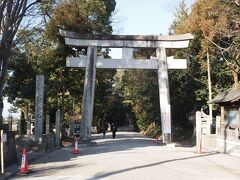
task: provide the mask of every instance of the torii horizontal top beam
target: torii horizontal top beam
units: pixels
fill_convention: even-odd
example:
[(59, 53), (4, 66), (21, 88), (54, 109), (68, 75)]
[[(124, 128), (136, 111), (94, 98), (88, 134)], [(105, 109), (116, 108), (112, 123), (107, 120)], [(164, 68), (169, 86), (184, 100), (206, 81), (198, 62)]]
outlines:
[(90, 46), (120, 48), (126, 47), (133, 48), (157, 48), (161, 47), (168, 48), (184, 48), (188, 47), (189, 41), (189, 40), (194, 38), (191, 34), (175, 35), (156, 36), (148, 35), (102, 35), (104, 36), (77, 34), (79, 33), (62, 30), (60, 29), (59, 31), (61, 36), (65, 37), (65, 43), (68, 45), (84, 47)]

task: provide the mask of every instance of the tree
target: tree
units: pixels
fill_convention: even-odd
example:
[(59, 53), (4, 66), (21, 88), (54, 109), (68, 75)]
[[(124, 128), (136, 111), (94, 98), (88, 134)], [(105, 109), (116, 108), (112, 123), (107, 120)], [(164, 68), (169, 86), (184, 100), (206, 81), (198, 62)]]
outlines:
[[(190, 46), (188, 53), (190, 54), (189, 59), (190, 61), (188, 74), (195, 80), (199, 83), (198, 89), (195, 90), (196, 100), (202, 105), (206, 104), (208, 100), (207, 83), (207, 68), (208, 66), (207, 59), (210, 60), (208, 64), (214, 64), (211, 69), (211, 73), (213, 94), (216, 94), (230, 86), (227, 82), (233, 81), (229, 77), (229, 73), (227, 69), (227, 65), (218, 60), (221, 58), (221, 54), (219, 54), (219, 51), (213, 43), (214, 42), (222, 42), (223, 40), (221, 35), (223, 31), (225, 31), (228, 20), (226, 14), (228, 14), (225, 9), (227, 8), (218, 0), (211, 1), (203, 0), (198, 0), (192, 7), (191, 12), (188, 16), (182, 15), (187, 18), (182, 18), (177, 24), (174, 29), (177, 34), (182, 33), (191, 32), (195, 38), (191, 41)], [(196, 67), (193, 69), (190, 67)]]
[[(8, 91), (7, 95), (11, 97), (11, 100), (16, 100), (19, 102), (29, 101), (30, 96), (23, 96), (25, 90), (32, 91), (28, 94), (35, 94), (35, 88), (19, 88), (14, 85), (19, 79), (21, 77), (21, 82), (33, 74), (31, 78), (31, 84), (35, 84), (35, 74), (40, 73), (45, 75), (45, 105), (44, 109), (53, 116), (57, 109), (61, 109), (61, 118), (71, 119), (75, 114), (75, 120), (80, 120), (80, 116), (73, 112), (73, 105), (74, 103), (74, 108), (80, 115), (81, 109), (81, 104), (76, 102), (81, 102), (82, 98), (84, 81), (84, 69), (67, 68), (65, 64), (66, 58), (69, 55), (86, 54), (86, 48), (81, 48), (73, 50), (65, 45), (64, 41), (58, 34), (59, 28), (63, 28), (69, 30), (92, 34), (111, 34), (111, 16), (116, 4), (114, 0), (95, 1), (95, 0), (88, 1), (84, 0), (70, 0), (68, 1), (59, 1), (59, 3), (49, 7), (41, 6), (42, 10), (46, 16), (46, 31), (43, 31), (44, 27), (30, 29), (23, 29), (18, 34), (18, 44), (21, 48), (18, 55), (14, 57), (11, 66), (12, 76), (10, 76), (6, 90)], [(96, 96), (95, 101), (97, 106), (95, 115), (99, 116), (100, 112), (105, 108), (104, 103), (107, 104), (109, 93), (111, 93), (113, 78), (115, 71), (107, 71), (109, 72), (97, 71)], [(24, 73), (24, 68), (28, 67), (30, 66), (29, 70), (32, 70), (30, 74), (19, 77), (17, 74)], [(98, 53), (108, 57), (108, 50), (99, 50)], [(23, 63), (17, 63), (20, 57), (25, 58)], [(27, 84), (20, 84), (20, 87), (26, 87)], [(48, 8), (52, 9), (52, 12), (46, 12)], [(34, 103), (34, 98), (30, 100), (33, 105)], [(106, 100), (102, 103), (101, 98)], [(19, 108), (23, 109), (23, 105)]]
[(227, 20), (225, 23), (225, 27), (221, 29), (219, 29), (218, 37), (214, 40), (210, 40), (212, 44), (216, 45), (215, 46), (218, 50), (221, 58), (223, 59), (230, 70), (232, 74), (234, 82), (233, 87), (237, 89), (240, 88), (239, 78), (240, 70), (240, 9), (240, 4), (239, 0), (228, 0), (224, 1), (220, 0), (220, 2), (222, 5), (222, 11), (225, 15)]
[(40, 1), (38, 0), (34, 1), (30, 0), (1, 0), (0, 3), (0, 33), (1, 31), (0, 40), (0, 126), (2, 123), (3, 99), (3, 90), (6, 79), (8, 62), (12, 55), (12, 47), (14, 46), (14, 42), (15, 36), (21, 24), (23, 19), (29, 12), (30, 11), (34, 11), (34, 5), (35, 5)]
[[(129, 119), (133, 120), (132, 123), (137, 125), (136, 129), (145, 130), (153, 123), (159, 124), (160, 120), (159, 113), (160, 115), (159, 102), (157, 71), (139, 70), (127, 70), (125, 71), (119, 71), (116, 75), (116, 86), (115, 90), (121, 94), (123, 98), (126, 109)], [(150, 58), (154, 52), (154, 50), (147, 50), (139, 49), (134, 51), (134, 58)]]
[[(84, 72), (82, 69), (78, 71), (78, 73), (75, 72), (75, 77), (70, 75), (73, 75), (75, 70), (72, 68), (66, 68), (65, 63), (66, 57), (71, 54), (75, 56), (79, 54), (86, 54), (86, 48), (77, 48), (73, 50), (65, 45), (62, 38), (58, 36), (59, 27), (66, 30), (74, 31), (85, 34), (111, 34), (112, 30), (111, 24), (111, 20), (112, 12), (114, 11), (116, 3), (115, 0), (74, 0), (70, 0), (61, 2), (55, 9), (50, 20), (47, 25), (47, 29), (46, 34), (49, 40), (55, 43), (56, 48), (55, 49), (56, 54), (55, 59), (59, 59), (59, 63), (56, 63), (56, 67), (64, 73), (60, 76), (54, 72), (50, 75), (59, 82), (62, 96), (61, 110), (62, 114), (61, 118), (63, 121), (64, 113), (64, 95), (67, 90), (74, 99), (82, 100), (82, 93), (76, 93), (76, 89), (71, 88), (77, 86), (79, 91), (82, 91), (84, 80), (79, 81), (76, 77), (77, 73), (79, 79), (79, 71), (81, 75), (81, 79), (83, 79)], [(98, 90), (105, 92), (103, 89), (109, 88), (109, 84), (111, 81), (107, 82), (108, 78), (108, 73), (97, 73), (96, 94), (98, 94)], [(108, 56), (107, 51), (98, 51), (99, 54), (103, 54), (104, 56)], [(106, 96), (96, 96), (95, 102), (99, 102), (97, 98), (103, 98)], [(70, 84), (74, 84), (74, 86), (70, 86)], [(104, 80), (105, 77), (107, 80)], [(96, 114), (99, 116), (99, 113)]]
[[(236, 38), (238, 37), (236, 33), (232, 33), (235, 31), (237, 32), (237, 27), (235, 23), (234, 23), (232, 19), (239, 11), (233, 10), (231, 6), (227, 5), (219, 0), (209, 1), (203, 0), (199, 0), (193, 7), (191, 14), (188, 21), (188, 28), (194, 33), (199, 33), (201, 40), (201, 53), (200, 55), (201, 59), (206, 58), (206, 54), (209, 53), (210, 57), (215, 58), (222, 58), (220, 57), (231, 59), (231, 56), (236, 56), (237, 49), (233, 48), (237, 43)], [(230, 60), (224, 65), (227, 65), (231, 70), (234, 63)], [(219, 52), (225, 48), (227, 56), (228, 57), (224, 57), (224, 52)], [(233, 81), (239, 81), (234, 76)], [(218, 49), (219, 46), (223, 46), (223, 48)], [(233, 13), (228, 13), (233, 11)], [(235, 82), (235, 84), (239, 82)]]

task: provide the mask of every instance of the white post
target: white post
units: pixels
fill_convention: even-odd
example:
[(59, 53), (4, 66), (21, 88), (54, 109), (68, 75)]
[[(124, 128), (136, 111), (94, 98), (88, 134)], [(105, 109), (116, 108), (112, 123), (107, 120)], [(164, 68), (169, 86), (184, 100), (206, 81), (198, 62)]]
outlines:
[(158, 48), (157, 51), (158, 65), (159, 63), (158, 71), (158, 75), (159, 91), (160, 103), (161, 119), (162, 131), (163, 135), (163, 139), (164, 143), (171, 143), (171, 111), (170, 98), (169, 91), (168, 72), (167, 62), (166, 49), (164, 48)]
[(201, 129), (201, 113), (202, 112), (198, 111), (196, 113), (196, 146), (199, 147), (200, 143)]
[(3, 139), (3, 130), (1, 130), (0, 133), (1, 137), (0, 135), (1, 139), (1, 172), (3, 175), (4, 171), (4, 153), (3, 144), (4, 146)]
[(216, 135), (219, 136), (219, 132), (221, 131), (221, 117), (220, 116), (216, 116)]
[[(208, 72), (208, 83), (209, 97), (209, 101), (213, 100), (212, 99), (212, 91), (211, 76), (211, 69), (210, 65), (209, 52), (207, 48), (207, 58)], [(212, 117), (213, 119), (212, 115), (213, 117), (212, 112), (212, 106), (213, 106), (210, 102), (209, 106), (209, 110), (210, 124), (212, 124)], [(210, 133), (211, 135), (211, 132)]]
[(93, 117), (94, 95), (95, 84), (96, 68), (97, 48), (92, 46), (89, 46), (87, 52), (87, 64), (85, 72), (85, 78), (84, 91), (83, 100), (82, 111), (81, 128), (81, 132), (80, 130), (81, 136), (81, 141), (90, 141), (91, 139), (92, 115)]

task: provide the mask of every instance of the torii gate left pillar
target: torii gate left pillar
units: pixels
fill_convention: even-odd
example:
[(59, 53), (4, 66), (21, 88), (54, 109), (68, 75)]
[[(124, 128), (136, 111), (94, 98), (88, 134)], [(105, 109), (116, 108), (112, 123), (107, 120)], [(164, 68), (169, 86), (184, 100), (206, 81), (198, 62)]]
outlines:
[(90, 141), (91, 139), (91, 131), (93, 114), (94, 98), (95, 81), (96, 73), (96, 63), (97, 51), (97, 47), (89, 46), (87, 50), (87, 63), (85, 73), (85, 77), (84, 90), (82, 108), (82, 116), (80, 134), (81, 132), (81, 141)]
[(170, 98), (169, 89), (168, 70), (167, 62), (166, 49), (164, 48), (157, 48), (156, 51), (158, 63), (158, 75), (159, 95), (160, 106), (161, 118), (161, 122), (163, 138), (163, 142), (168, 143), (172, 142), (171, 141), (171, 111)]

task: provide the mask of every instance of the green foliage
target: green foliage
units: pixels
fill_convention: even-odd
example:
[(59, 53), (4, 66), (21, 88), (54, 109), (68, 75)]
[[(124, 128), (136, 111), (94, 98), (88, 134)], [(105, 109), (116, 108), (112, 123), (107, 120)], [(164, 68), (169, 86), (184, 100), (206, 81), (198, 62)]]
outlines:
[[(136, 124), (140, 130), (146, 130), (151, 123), (156, 122), (154, 123), (159, 123), (160, 120), (159, 115), (159, 103), (158, 86), (157, 73), (156, 71), (138, 70), (128, 70), (130, 71), (125, 71), (122, 75), (121, 81), (117, 81), (117, 82), (116, 86), (120, 86), (118, 83), (121, 83), (121, 88), (123, 90), (124, 102), (129, 104), (132, 108), (134, 113), (134, 120), (136, 117)], [(143, 52), (137, 54), (140, 56), (145, 53)]]
[(111, 34), (112, 30), (111, 23), (111, 17), (112, 13), (115, 9), (116, 4), (115, 0), (70, 0), (68, 1), (64, 1), (54, 10), (53, 17), (48, 24), (47, 32), (48, 38), (56, 40), (58, 33), (60, 27), (61, 28), (77, 32), (84, 34)]
[[(85, 72), (83, 68), (66, 68), (66, 57), (70, 55), (86, 54), (86, 48), (73, 49), (66, 46), (62, 38), (58, 36), (58, 32), (59, 28), (76, 31), (85, 34), (111, 34), (112, 30), (111, 23), (111, 15), (115, 8), (116, 1), (112, 0), (69, 0), (60, 2), (50, 1), (41, 5), (41, 12), (46, 16), (46, 32), (44, 27), (20, 30), (18, 34), (19, 43), (15, 50), (15, 55), (11, 62), (11, 75), (8, 80), (8, 84), (6, 87), (6, 93), (10, 98), (11, 102), (25, 102), (25, 103), (15, 103), (15, 105), (22, 109), (25, 113), (29, 112), (33, 112), (34, 108), (35, 88), (35, 78), (36, 74), (43, 74), (45, 78), (45, 111), (51, 115), (51, 119), (54, 119), (55, 110), (61, 109), (63, 117), (68, 120), (80, 120), (81, 106)], [(104, 108), (104, 103), (108, 103), (108, 97), (112, 92), (113, 77), (115, 72), (113, 71), (105, 73), (98, 70), (97, 76), (96, 89), (96, 116), (99, 116)], [(26, 102), (31, 104), (31, 111), (27, 108)], [(107, 49), (106, 52), (98, 51), (108, 57)], [(52, 18), (48, 20), (47, 16)]]
[(161, 135), (161, 131), (160, 126), (155, 124), (156, 123), (151, 123), (145, 131), (144, 134), (150, 137), (155, 138), (157, 138), (155, 137)]

